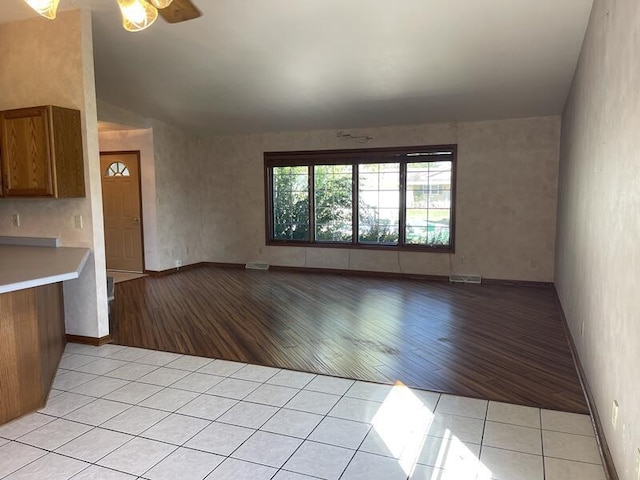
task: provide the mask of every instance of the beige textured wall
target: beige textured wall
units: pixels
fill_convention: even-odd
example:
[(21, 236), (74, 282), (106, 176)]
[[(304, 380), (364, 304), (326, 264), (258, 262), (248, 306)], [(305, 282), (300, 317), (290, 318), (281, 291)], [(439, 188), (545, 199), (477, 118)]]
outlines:
[[(212, 186), (207, 183), (203, 172), (209, 170), (211, 153), (211, 142), (192, 132), (181, 129), (152, 118), (146, 118), (138, 114), (99, 100), (98, 105), (98, 117), (101, 121), (112, 122), (130, 126), (134, 128), (145, 127), (148, 137), (144, 140), (132, 131), (101, 133), (101, 150), (140, 149), (143, 153), (143, 211), (145, 239), (145, 263), (147, 269), (159, 271), (174, 268), (176, 260), (181, 260), (186, 265), (208, 260), (207, 243), (203, 221), (203, 202)], [(148, 138), (152, 139), (152, 144), (148, 145)]]
[[(107, 335), (108, 331), (103, 227), (98, 156), (98, 146), (91, 18), (88, 12), (75, 11), (60, 13), (57, 20), (53, 22), (40, 18), (0, 25), (0, 110), (48, 104), (78, 109), (82, 112), (85, 176), (87, 197), (82, 199), (49, 200), (31, 199), (0, 199), (0, 235), (60, 237), (63, 246), (79, 246), (91, 248), (93, 253), (80, 278), (64, 284), (67, 333), (95, 337)], [(83, 215), (84, 229), (74, 229), (73, 215)], [(20, 214), (21, 226), (17, 229), (11, 225), (11, 216), (14, 212)]]
[(340, 140), (334, 131), (317, 131), (220, 137), (209, 138), (212, 155), (201, 167), (207, 186), (203, 203), (204, 230), (210, 260), (224, 262), (265, 261), (274, 265), (298, 266), (440, 275), (453, 273), (476, 274), (491, 278), (549, 282), (553, 280), (558, 156), (560, 125), (559, 116), (508, 120), (421, 125), (349, 130), (353, 134), (369, 135), (374, 139), (365, 146), (372, 147), (458, 143), (456, 255), (412, 252), (384, 252), (364, 250), (276, 247), (265, 247), (263, 152), (347, 148), (362, 148), (362, 144)]
[[(640, 388), (638, 369), (640, 362), (640, 296), (637, 291), (640, 284), (640, 225), (638, 213), (640, 208), (640, 4), (637, 0), (595, 0), (577, 71), (563, 118), (559, 188), (558, 229), (556, 260), (556, 286), (603, 423), (606, 438), (613, 455), (621, 480), (636, 480), (635, 465), (636, 449), (640, 447)], [(613, 399), (620, 404), (618, 427), (615, 431), (610, 422)]]

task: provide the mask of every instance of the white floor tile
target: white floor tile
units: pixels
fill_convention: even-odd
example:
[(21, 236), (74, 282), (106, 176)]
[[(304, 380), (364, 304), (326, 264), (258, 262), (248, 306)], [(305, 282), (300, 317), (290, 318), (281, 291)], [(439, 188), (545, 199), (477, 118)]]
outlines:
[(477, 468), (481, 445), (469, 442), (464, 442), (453, 436), (443, 437), (439, 437), (427, 436), (424, 441), (417, 460), (419, 464), (428, 465), (443, 469), (451, 469), (463, 467), (463, 470)]
[(248, 395), (256, 389), (261, 386), (261, 383), (231, 378), (226, 378), (215, 385), (206, 392), (210, 394), (233, 399), (240, 400), (244, 399)]
[(111, 371), (106, 374), (106, 376), (127, 380), (134, 381), (151, 372), (157, 369), (157, 366), (134, 363), (128, 363), (121, 367)]
[(306, 385), (317, 376), (311, 373), (301, 372), (289, 370), (282, 370), (265, 382), (269, 384), (301, 389)]
[(411, 473), (408, 480), (489, 480), (491, 477), (479, 477), (475, 469), (470, 471), (450, 469), (452, 470), (441, 469), (436, 467), (417, 464)]
[(543, 457), (520, 452), (505, 450), (483, 446), (480, 459), (484, 472), (480, 472), (480, 476), (494, 480), (544, 480), (544, 474)]
[(322, 416), (300, 411), (285, 409), (281, 409), (262, 426), (261, 430), (299, 438), (305, 438), (313, 431), (323, 418)]
[(155, 394), (161, 391), (164, 387), (143, 383), (131, 382), (119, 388), (104, 396), (105, 399), (132, 404), (137, 404), (145, 400)]
[(283, 468), (290, 471), (315, 476), (329, 480), (338, 479), (355, 453), (353, 450), (346, 449), (339, 447), (307, 441), (306, 440), (286, 463)]
[(387, 398), (393, 387), (390, 385), (384, 385), (360, 381), (356, 381), (344, 395), (348, 397), (379, 402), (383, 402)]
[(322, 415), (326, 415), (335, 405), (339, 401), (341, 397), (337, 395), (321, 393), (312, 391), (302, 390), (285, 405), (286, 408), (294, 409)]
[(90, 425), (96, 426), (101, 424), (132, 407), (128, 404), (104, 399), (98, 399), (93, 402), (86, 405), (68, 414), (64, 417), (65, 419)]
[(487, 421), (482, 442), (483, 446), (493, 447), (537, 455), (542, 455), (542, 442), (540, 429)]
[(281, 469), (272, 480), (317, 480), (319, 477), (312, 477), (305, 475), (297, 473), (286, 471)]
[(94, 465), (92, 465), (75, 476), (74, 476), (72, 480), (134, 480), (137, 478), (131, 475)]
[(432, 423), (428, 430), (428, 435), (439, 437), (447, 437), (451, 436), (457, 438), (461, 441), (480, 444), (482, 440), (484, 425), (484, 421), (479, 419), (468, 417), (464, 417), (447, 414), (440, 414), (436, 413)]
[(152, 351), (144, 349), (132, 347), (125, 347), (116, 351), (108, 352), (105, 356), (111, 358), (130, 362), (149, 354)]
[(202, 394), (194, 399), (178, 410), (178, 413), (213, 421), (226, 412), (236, 404), (237, 404), (237, 400), (215, 396), (213, 395)]
[(104, 429), (96, 428), (80, 436), (57, 449), (56, 452), (65, 455), (91, 463), (94, 463), (115, 450), (133, 438), (131, 435)]
[(277, 408), (270, 406), (244, 402), (240, 402), (233, 407), (218, 419), (220, 422), (257, 429), (266, 423), (278, 410)]
[(257, 365), (247, 365), (230, 375), (231, 377), (250, 381), (259, 382), (265, 382), (268, 380), (280, 371), (280, 369), (269, 367)]
[(116, 352), (120, 352), (127, 349), (128, 347), (120, 345), (108, 344), (100, 346), (85, 346), (89, 349), (85, 351), (91, 355), (102, 357), (104, 357), (115, 354)]
[(188, 375), (187, 371), (162, 367), (154, 371), (141, 377), (137, 380), (138, 382), (154, 384), (154, 385), (167, 386), (171, 385)]
[(99, 377), (72, 389), (71, 392), (84, 395), (96, 397), (102, 397), (128, 384), (130, 381), (108, 377)]
[(296, 395), (299, 391), (298, 389), (274, 385), (263, 384), (251, 393), (245, 398), (245, 401), (269, 405), (279, 407), (283, 406)]
[(202, 480), (218, 466), (222, 463), (224, 457), (204, 452), (183, 448), (179, 448), (146, 473), (143, 477), (153, 480)]
[(209, 421), (198, 418), (175, 414), (171, 414), (142, 433), (140, 436), (147, 438), (177, 445), (183, 444), (210, 424)]
[(133, 407), (101, 425), (101, 427), (133, 435), (138, 435), (151, 427), (169, 415), (171, 413), (163, 411), (136, 406)]
[(200, 432), (185, 444), (186, 447), (201, 450), (212, 453), (228, 456), (234, 451), (255, 432), (255, 430), (247, 428), (215, 422), (213, 423)]
[[(74, 371), (66, 371), (66, 372), (56, 375), (52, 387), (64, 391), (68, 391), (80, 385), (97, 378), (97, 375), (86, 373)], [(62, 372), (59, 369), (58, 372)]]
[(382, 406), (382, 403), (363, 400), (353, 398), (343, 397), (337, 403), (329, 413), (328, 415), (334, 417), (366, 423), (371, 423)]
[(135, 438), (129, 442), (108, 455), (98, 462), (98, 465), (139, 476), (154, 466), (174, 451), (177, 447), (163, 443), (141, 438)]
[(325, 417), (308, 438), (314, 441), (357, 450), (371, 428), (370, 424), (330, 417)]
[(136, 363), (139, 363), (157, 366), (159, 367), (180, 359), (184, 355), (175, 353), (162, 351), (150, 351), (150, 353), (135, 360)]
[(531, 407), (510, 404), (498, 402), (490, 401), (488, 407), (487, 416), (487, 420), (540, 429), (541, 424), (540, 417), (540, 409)]
[(270, 480), (277, 471), (275, 468), (265, 466), (230, 458), (228, 458), (209, 475), (205, 480)]
[(0, 470), (0, 478), (3, 478), (13, 472), (27, 465), (46, 454), (47, 452), (38, 448), (13, 442), (10, 442), (0, 447)]
[(602, 466), (592, 464), (545, 457), (544, 461), (545, 465), (545, 480), (566, 480), (570, 479), (589, 480), (607, 480)]
[(55, 417), (39, 414), (41, 413), (32, 413), (3, 425), (0, 428), (0, 436), (7, 439), (14, 440), (55, 420)]
[(593, 425), (590, 416), (572, 413), (546, 410), (541, 410), (542, 420), (542, 429), (566, 433), (593, 436), (595, 435)]
[(344, 395), (355, 382), (352, 380), (328, 376), (318, 375), (304, 387), (304, 389), (323, 393), (338, 395)]
[(441, 394), (434, 392), (419, 389), (411, 388), (410, 392), (418, 398), (422, 403), (425, 406), (432, 412), (434, 412), (437, 404), (441, 396)]
[(227, 377), (236, 372), (245, 366), (247, 364), (243, 363), (223, 360), (215, 360), (197, 370), (199, 373), (203, 373)]
[(188, 391), (169, 388), (166, 388), (153, 395), (140, 403), (140, 406), (145, 406), (151, 408), (173, 412), (179, 409), (191, 401), (199, 395), (197, 393)]
[(225, 379), (225, 377), (205, 374), (194, 372), (195, 373), (190, 373), (185, 377), (173, 384), (172, 388), (182, 389), (199, 393), (203, 393), (215, 386)]
[(405, 480), (412, 470), (413, 464), (403, 465), (402, 462), (394, 458), (380, 456), (363, 452), (357, 452), (344, 473), (340, 478), (343, 480)]
[(89, 466), (87, 463), (60, 455), (52, 453), (51, 452), (10, 475), (6, 480), (32, 480), (37, 479), (58, 480), (67, 480)]
[(277, 468), (281, 467), (293, 453), (301, 444), (302, 440), (291, 437), (260, 431), (258, 431), (241, 445), (232, 455), (233, 458), (252, 462)]
[(98, 375), (103, 375), (116, 369), (125, 366), (127, 363), (123, 361), (107, 358), (98, 358), (92, 362), (76, 368), (74, 370), (87, 373)]
[(436, 413), (446, 413), (460, 416), (464, 416), (476, 418), (485, 420), (489, 401), (451, 395), (442, 395), (436, 408)]
[(62, 419), (58, 419), (41, 427), (17, 439), (22, 443), (52, 451), (85, 433), (92, 428), (86, 425), (81, 424)]
[(414, 464), (422, 448), (424, 440), (424, 433), (419, 430), (411, 430), (403, 428), (379, 431), (374, 426), (369, 432), (359, 449), (364, 452), (382, 456), (390, 457), (401, 460), (404, 464)]
[(67, 392), (61, 394), (49, 399), (45, 407), (37, 412), (48, 415), (61, 417), (89, 403), (93, 402), (96, 398)]
[(86, 355), (78, 354), (65, 354), (59, 363), (58, 367), (64, 369), (72, 370), (83, 365), (90, 363), (96, 360), (96, 357)]
[(212, 362), (213, 359), (195, 356), (185, 355), (165, 365), (170, 368), (174, 368), (194, 372), (199, 369)]
[(601, 458), (595, 437), (583, 436), (542, 430), (544, 453), (545, 457), (550, 457), (581, 462), (597, 464), (601, 464)]

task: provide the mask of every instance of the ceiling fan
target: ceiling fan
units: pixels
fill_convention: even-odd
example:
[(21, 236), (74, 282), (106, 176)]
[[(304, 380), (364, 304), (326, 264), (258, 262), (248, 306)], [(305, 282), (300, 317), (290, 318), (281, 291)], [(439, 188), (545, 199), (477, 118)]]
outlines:
[[(116, 0), (119, 6), (122, 14), (122, 19), (123, 26), (126, 30), (134, 32), (143, 30), (153, 24), (159, 15), (166, 21), (170, 23), (178, 23), (194, 19), (200, 17), (202, 14), (197, 7), (193, 4), (191, 0)], [(45, 17), (51, 19), (55, 19), (58, 5), (60, 0), (25, 0), (36, 12)]]

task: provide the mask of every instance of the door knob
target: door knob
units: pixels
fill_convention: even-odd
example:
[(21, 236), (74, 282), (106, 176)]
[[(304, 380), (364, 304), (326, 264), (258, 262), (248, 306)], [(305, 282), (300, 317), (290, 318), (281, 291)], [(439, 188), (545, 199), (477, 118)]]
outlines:
[(133, 217), (133, 222), (135, 223), (137, 223), (141, 220), (137, 217)]

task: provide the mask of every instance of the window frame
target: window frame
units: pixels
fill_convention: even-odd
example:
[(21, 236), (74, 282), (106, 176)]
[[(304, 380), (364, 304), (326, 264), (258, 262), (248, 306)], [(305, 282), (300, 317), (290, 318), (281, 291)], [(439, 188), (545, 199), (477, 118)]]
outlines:
[[(417, 251), (439, 253), (455, 253), (456, 206), (457, 180), (457, 144), (442, 145), (355, 149), (278, 152), (264, 152), (265, 229), (265, 242), (269, 246), (314, 247), (325, 248), (365, 249), (395, 251)], [(443, 161), (451, 161), (450, 243), (446, 246), (407, 244), (406, 237), (407, 164)], [(399, 194), (399, 221), (398, 244), (359, 243), (358, 202), (359, 197), (358, 164), (396, 163), (400, 163)], [(315, 165), (352, 165), (352, 242), (328, 241), (315, 241)], [(273, 210), (273, 167), (304, 166), (308, 168), (309, 222), (309, 240), (294, 240), (274, 239)], [(431, 154), (442, 152), (442, 158), (429, 160), (415, 154), (424, 153)]]

